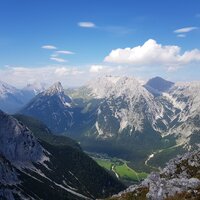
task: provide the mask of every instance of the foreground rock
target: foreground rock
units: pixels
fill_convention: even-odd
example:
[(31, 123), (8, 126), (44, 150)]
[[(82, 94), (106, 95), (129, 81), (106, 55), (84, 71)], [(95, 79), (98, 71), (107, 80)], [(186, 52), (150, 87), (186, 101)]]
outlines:
[(171, 160), (167, 163), (166, 167), (159, 172), (154, 172), (149, 175), (147, 179), (146, 179), (139, 185), (135, 185), (131, 186), (127, 189), (119, 194), (112, 197), (109, 199), (116, 200), (125, 200), (129, 199), (134, 200), (132, 199), (139, 200), (145, 199), (154, 200), (169, 200), (182, 199), (180, 200), (188, 199), (192, 199), (196, 200), (200, 199), (200, 149), (189, 153), (182, 155), (184, 156), (179, 156)]

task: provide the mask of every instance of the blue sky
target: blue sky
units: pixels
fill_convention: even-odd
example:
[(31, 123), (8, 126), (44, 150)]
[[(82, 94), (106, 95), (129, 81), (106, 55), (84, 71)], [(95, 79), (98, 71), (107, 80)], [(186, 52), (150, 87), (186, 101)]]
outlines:
[[(39, 81), (38, 74), (45, 73), (49, 78), (43, 76), (39, 78), (44, 81), (51, 82), (60, 79), (67, 85), (78, 85), (98, 75), (111, 74), (116, 75), (120, 74), (131, 75), (142, 78), (147, 78), (158, 75), (168, 79), (176, 81), (189, 80), (199, 80), (200, 70), (200, 26), (200, 1), (196, 0), (168, 0), (164, 1), (156, 0), (59, 0), (1, 0), (0, 7), (0, 79), (21, 86), (27, 82)], [(164, 57), (157, 62), (156, 57), (160, 58), (161, 53)], [(145, 47), (138, 50), (138, 46), (142, 47), (146, 43)], [(191, 53), (183, 56), (186, 51)], [(166, 46), (171, 46), (166, 52)], [(131, 49), (126, 51), (127, 46)], [(48, 45), (53, 48), (44, 47)], [(111, 55), (112, 50), (116, 52)], [(180, 48), (178, 51), (175, 46)], [(121, 51), (117, 51), (120, 47)], [(170, 51), (174, 51), (171, 55)], [(138, 56), (141, 57), (138, 61)]]

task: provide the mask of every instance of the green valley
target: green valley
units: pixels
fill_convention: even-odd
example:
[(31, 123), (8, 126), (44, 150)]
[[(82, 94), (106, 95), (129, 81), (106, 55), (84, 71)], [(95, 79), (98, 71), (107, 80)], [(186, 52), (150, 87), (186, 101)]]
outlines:
[(103, 154), (99, 154), (89, 153), (90, 156), (102, 167), (106, 169), (116, 176), (119, 179), (125, 183), (129, 185), (130, 184), (139, 182), (146, 178), (148, 174), (144, 172), (140, 172), (136, 171), (132, 168), (128, 166), (128, 164), (129, 162), (125, 160), (119, 158), (111, 157), (108, 156)]

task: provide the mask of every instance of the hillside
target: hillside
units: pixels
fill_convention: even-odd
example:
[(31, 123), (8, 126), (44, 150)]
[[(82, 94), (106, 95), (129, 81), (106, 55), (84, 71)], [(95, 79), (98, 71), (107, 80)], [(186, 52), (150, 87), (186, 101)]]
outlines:
[[(26, 126), (22, 123), (23, 117), (20, 115), (20, 121), (0, 111), (0, 137), (1, 135), (0, 144), (0, 184), (0, 198), (13, 199), (19, 198), (34, 199), (85, 199), (102, 198), (121, 190), (125, 187), (120, 182), (99, 166), (90, 157), (83, 153), (80, 147), (72, 140), (64, 137), (62, 138), (55, 136), (43, 125), (32, 119), (28, 120), (26, 117)], [(35, 133), (39, 129), (39, 133), (34, 134), (29, 130), (28, 125), (29, 123), (31, 128)], [(44, 133), (45, 137), (41, 135)], [(38, 142), (36, 137), (40, 140)]]

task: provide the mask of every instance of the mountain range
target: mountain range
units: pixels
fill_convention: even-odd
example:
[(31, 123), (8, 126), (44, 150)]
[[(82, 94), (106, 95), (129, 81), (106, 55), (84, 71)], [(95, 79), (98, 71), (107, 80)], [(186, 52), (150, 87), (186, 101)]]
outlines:
[(45, 87), (43, 86), (45, 85), (37, 83), (33, 84), (27, 84), (27, 86), (22, 89), (18, 89), (4, 82), (0, 81), (0, 109), (8, 113), (14, 113), (18, 111), (36, 95), (42, 91), (43, 91)]
[(71, 89), (64, 89), (59, 82), (35, 96), (18, 112), (24, 115), (31, 116), (40, 120), (47, 125), (50, 130), (58, 135), (66, 135), (79, 141), (83, 149), (92, 152), (104, 153), (131, 161), (130, 165), (138, 169), (143, 169), (148, 171), (152, 166), (156, 167), (163, 166), (165, 162), (179, 153), (183, 153), (195, 149), (200, 142), (199, 132), (200, 130), (199, 105), (200, 96), (198, 91), (200, 91), (200, 82), (176, 83), (171, 82), (158, 77), (153, 78), (143, 84), (133, 77), (121, 77), (105, 76), (89, 82), (88, 84), (79, 88)]
[(126, 187), (98, 165), (82, 151), (79, 145), (74, 141), (64, 136), (54, 136), (51, 132), (44, 124), (34, 119), (18, 115), (14, 117), (6, 114), (0, 110), (0, 199), (7, 199), (9, 200), (20, 199), (89, 199), (102, 198), (118, 192), (122, 189)]

